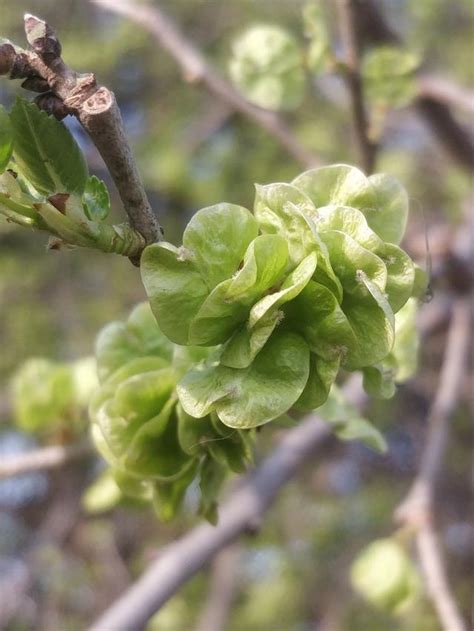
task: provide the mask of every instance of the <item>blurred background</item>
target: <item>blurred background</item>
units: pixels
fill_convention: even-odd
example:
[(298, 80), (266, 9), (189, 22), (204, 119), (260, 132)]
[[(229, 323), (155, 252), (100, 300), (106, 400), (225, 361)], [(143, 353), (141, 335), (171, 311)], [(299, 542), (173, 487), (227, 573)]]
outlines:
[[(437, 387), (452, 300), (469, 286), (458, 250), (472, 198), (472, 157), (465, 145), (473, 131), (474, 5), (471, 0), (374, 0), (395, 43), (404, 55), (385, 69), (386, 91), (367, 90), (373, 131), (379, 142), (375, 170), (392, 174), (406, 186), (411, 200), (411, 214), (404, 247), (424, 268), (428, 264), (427, 238), (432, 260), (433, 300), (421, 308), (420, 325), (423, 331), (419, 372), (390, 401), (374, 401), (366, 414), (386, 436), (390, 451), (382, 456), (357, 443), (326, 442), (323, 451), (282, 492), (256, 533), (245, 537), (184, 587), (149, 624), (150, 631), (213, 630), (201, 626), (218, 577), (226, 581), (228, 601), (224, 628), (233, 631), (293, 630), (434, 631), (441, 628), (423, 589), (415, 594), (408, 610), (373, 606), (352, 589), (349, 576), (354, 558), (372, 541), (395, 534), (393, 514), (414, 479), (424, 443), (427, 415)], [(203, 52), (213, 67), (228, 78), (236, 38), (255, 23), (282, 26), (301, 50), (301, 84), (293, 88), (293, 99), (269, 103), (286, 122), (305, 158), (291, 153), (274, 135), (199, 84), (188, 82), (175, 61), (143, 26), (83, 0), (0, 0), (1, 35), (24, 47), (22, 16), (26, 10), (47, 20), (59, 33), (66, 62), (79, 71), (90, 71), (115, 92), (150, 199), (171, 242), (179, 243), (183, 227), (196, 210), (222, 200), (251, 207), (255, 183), (289, 181), (305, 168), (313, 155), (322, 164), (340, 162), (361, 165), (353, 137), (349, 97), (335, 61), (341, 46), (334, 2), (316, 3), (314, 16), (301, 0), (162, 0), (146, 3), (172, 17), (185, 37)], [(83, 499), (103, 467), (98, 458), (88, 453), (83, 458), (52, 472), (35, 472), (0, 480), (0, 629), (82, 630), (112, 602), (165, 546), (196, 523), (192, 495), (180, 520), (161, 525), (150, 508), (112, 501), (103, 488)], [(124, 319), (132, 306), (145, 298), (138, 271), (126, 258), (84, 250), (45, 252), (46, 237), (0, 222), (0, 458), (39, 447), (76, 440), (87, 433), (86, 411), (75, 413), (73, 429), (62, 423), (47, 428), (19, 423), (12, 409), (10, 380), (30, 357), (43, 357), (53, 362), (71, 362), (92, 354), (96, 334), (109, 320)], [(472, 425), (468, 407), (473, 377), (468, 373), (453, 418), (448, 450), (437, 494), (436, 519), (452, 588), (467, 622), (471, 603), (474, 542), (471, 487)], [(91, 171), (111, 184), (99, 156), (75, 121), (67, 121), (88, 158)], [(21, 89), (18, 82), (0, 81), (0, 102), (8, 107)], [(433, 106), (432, 99), (449, 109), (450, 123), (462, 133), (456, 140)], [(277, 430), (260, 433), (259, 453), (270, 452), (278, 436)], [(383, 43), (383, 29), (367, 22), (365, 35), (371, 44)], [(113, 196), (114, 220), (123, 216), (117, 195)], [(326, 37), (329, 43), (323, 52), (316, 45)]]

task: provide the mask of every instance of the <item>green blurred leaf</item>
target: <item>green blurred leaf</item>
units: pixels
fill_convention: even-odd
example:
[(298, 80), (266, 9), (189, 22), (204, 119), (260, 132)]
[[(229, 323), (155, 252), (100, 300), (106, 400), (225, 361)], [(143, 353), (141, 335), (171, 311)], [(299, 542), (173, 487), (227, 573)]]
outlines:
[(389, 367), (384, 364), (375, 364), (377, 365), (367, 367), (363, 369), (363, 386), (367, 394), (375, 398), (387, 399), (392, 397), (395, 393), (396, 390), (394, 381), (395, 373), (393, 367)]
[(7, 167), (13, 151), (13, 138), (10, 120), (9, 116), (4, 107), (0, 105), (0, 173), (3, 173)]
[(110, 211), (110, 199), (108, 190), (104, 182), (96, 177), (94, 174), (87, 179), (82, 197), (82, 202), (84, 210), (88, 219), (95, 221), (102, 221), (107, 217)]
[(394, 46), (384, 45), (369, 50), (363, 57), (361, 71), (364, 87), (364, 93), (369, 101), (394, 106), (402, 106), (408, 104), (416, 94), (415, 73), (420, 64), (420, 56), (415, 52)]
[(387, 538), (374, 541), (359, 553), (351, 568), (351, 581), (354, 588), (359, 594), (372, 604), (395, 614), (401, 613), (421, 597), (421, 581), (413, 563), (404, 548), (395, 539)]
[(237, 38), (232, 47), (232, 58), (229, 63), (229, 72), (232, 80), (248, 100), (264, 108), (275, 110), (285, 109), (290, 110), (299, 106), (303, 98), (305, 89), (305, 78), (302, 61), (302, 53), (297, 42), (290, 33), (278, 26), (266, 25), (258, 25), (250, 28)]
[(71, 422), (77, 417), (78, 411), (76, 403), (74, 385), (71, 368), (66, 364), (53, 363), (45, 359), (33, 358), (26, 361), (15, 375), (12, 381), (12, 402), (14, 418), (17, 426), (25, 432), (51, 432), (63, 424), (73, 427)]
[(217, 503), (216, 499), (218, 495), (226, 476), (226, 469), (208, 456), (202, 462), (200, 468), (200, 482), (199, 484), (201, 495), (199, 511), (202, 516), (212, 524), (216, 525), (218, 520)]
[(122, 493), (113, 476), (111, 469), (105, 469), (87, 488), (81, 498), (81, 504), (86, 513), (94, 515), (102, 513), (111, 510), (119, 503), (122, 498)]
[(34, 103), (18, 98), (11, 111), (10, 118), (14, 142), (13, 155), (22, 172), (38, 191), (46, 196), (55, 193), (72, 193), (83, 194), (88, 176), (88, 169), (83, 156), (77, 144), (69, 131), (63, 124), (37, 107)]
[[(148, 303), (140, 303), (131, 313), (126, 323), (120, 322), (113, 322), (104, 327), (97, 338), (96, 347), (97, 367), (99, 378), (102, 382), (109, 378), (112, 374), (131, 360), (147, 357), (156, 357), (170, 362), (172, 354), (172, 345), (159, 329)], [(162, 367), (166, 364), (153, 364), (154, 368)]]
[(418, 357), (420, 341), (416, 326), (416, 318), (418, 309), (416, 299), (410, 298), (407, 302), (395, 316), (395, 327), (396, 333), (394, 345), (391, 353), (396, 364), (396, 374), (395, 378), (397, 382), (401, 383), (413, 376), (417, 369), (418, 365)]

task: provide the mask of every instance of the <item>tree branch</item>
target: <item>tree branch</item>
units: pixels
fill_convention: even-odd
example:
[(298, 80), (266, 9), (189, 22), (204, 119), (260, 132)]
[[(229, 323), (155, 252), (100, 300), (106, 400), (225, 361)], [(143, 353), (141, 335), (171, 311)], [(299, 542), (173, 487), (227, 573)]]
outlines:
[(93, 448), (89, 441), (85, 440), (75, 444), (60, 446), (62, 445), (51, 446), (20, 454), (3, 458), (0, 462), (0, 479), (6, 478), (30, 472), (57, 468), (69, 463), (86, 457), (95, 453)]
[[(431, 86), (431, 95), (426, 93), (427, 86), (422, 81), (419, 83), (420, 95), (415, 101), (415, 106), (419, 113), (429, 124), (435, 136), (458, 164), (471, 173), (474, 168), (474, 141), (471, 133), (455, 120), (448, 106), (446, 95), (446, 89), (444, 95), (433, 93), (433, 86)], [(387, 44), (401, 44), (400, 36), (393, 31), (386, 21), (380, 9), (380, 4), (370, 0), (352, 0), (357, 8), (356, 14), (358, 26), (358, 31), (362, 40), (376, 45)], [(460, 99), (465, 106), (465, 98)], [(457, 101), (459, 106), (459, 90)], [(454, 104), (452, 97), (450, 102)]]
[(330, 426), (318, 417), (313, 415), (287, 433), (277, 448), (254, 473), (245, 478), (242, 484), (220, 508), (218, 525), (214, 528), (208, 524), (199, 525), (179, 540), (169, 546), (128, 591), (107, 610), (102, 617), (92, 625), (91, 631), (103, 631), (107, 629), (119, 629), (123, 631), (137, 631), (142, 628), (152, 615), (190, 578), (204, 566), (221, 550), (243, 533), (265, 512), (282, 486), (295, 475), (299, 467), (313, 456), (316, 448), (322, 444), (331, 432)]
[(25, 79), (22, 87), (40, 92), (37, 102), (40, 107), (60, 118), (70, 114), (74, 115), (88, 133), (103, 159), (114, 181), (132, 225), (144, 238), (144, 245), (161, 239), (162, 231), (150, 205), (133, 156), (124, 131), (123, 122), (113, 92), (103, 86), (98, 85), (93, 74), (79, 74), (69, 68), (61, 58), (61, 46), (56, 35), (49, 25), (35, 16), (25, 13), (25, 31), (32, 50), (25, 51), (9, 43), (0, 46), (0, 73), (9, 75), (10, 79)]
[(364, 101), (363, 86), (360, 71), (359, 46), (357, 28), (357, 8), (354, 0), (338, 0), (337, 4), (339, 16), (341, 38), (345, 56), (345, 76), (351, 99), (353, 122), (362, 166), (367, 174), (371, 174), (374, 170), (376, 150), (376, 144), (369, 138), (369, 123)]
[(396, 518), (409, 528), (414, 529), (416, 533), (416, 543), (429, 595), (445, 631), (463, 631), (465, 627), (449, 585), (443, 557), (433, 523), (434, 491), (441, 467), (448, 437), (448, 429), (449, 421), (456, 407), (462, 385), (470, 338), (470, 308), (466, 299), (460, 297), (454, 305), (439, 385), (427, 421), (427, 438), (421, 461), (419, 472), (406, 498), (396, 511)]
[(264, 129), (273, 137), (300, 163), (305, 167), (321, 165), (321, 161), (315, 154), (301, 144), (288, 127), (285, 121), (276, 113), (257, 107), (248, 101), (223, 77), (212, 67), (201, 52), (184, 36), (173, 22), (161, 9), (156, 3), (154, 6), (138, 4), (129, 0), (91, 0), (94, 4), (130, 19), (152, 33), (160, 45), (174, 58), (181, 68), (185, 79), (191, 83), (201, 83), (215, 96), (234, 109), (243, 114)]

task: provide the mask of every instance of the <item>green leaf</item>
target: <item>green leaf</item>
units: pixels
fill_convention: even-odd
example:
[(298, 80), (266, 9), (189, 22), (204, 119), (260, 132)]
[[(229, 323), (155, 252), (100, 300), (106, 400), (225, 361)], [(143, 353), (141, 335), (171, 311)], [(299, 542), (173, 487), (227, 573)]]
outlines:
[(66, 364), (53, 363), (45, 359), (33, 358), (26, 361), (15, 375), (12, 381), (12, 404), (15, 423), (21, 430), (32, 433), (53, 431), (63, 424), (71, 425), (71, 422), (77, 414), (74, 385), (71, 368)]
[(192, 261), (183, 258), (180, 251), (172, 245), (164, 243), (159, 243), (148, 246), (144, 251), (141, 258), (141, 276), (154, 314), (162, 331), (169, 339), (178, 344), (184, 345), (188, 344), (189, 328), (191, 322), (199, 310), (209, 293), (208, 285)]
[(231, 278), (224, 281), (214, 288), (202, 305), (190, 325), (188, 341), (192, 344), (214, 345), (225, 342), (232, 335), (239, 324), (246, 320), (251, 305), (280, 279), (286, 266), (288, 249), (285, 240), (277, 235), (262, 235), (253, 240), (245, 255), (243, 267)]
[(0, 173), (4, 172), (8, 165), (13, 151), (13, 138), (10, 120), (9, 116), (4, 107), (0, 105)]
[(368, 279), (364, 273), (359, 272), (359, 282), (367, 289), (365, 297), (348, 295), (344, 299), (342, 306), (356, 337), (357, 346), (348, 353), (345, 366), (350, 370), (354, 370), (380, 362), (387, 356), (393, 346), (394, 338), (394, 318), (393, 313), (388, 302), (378, 287)]
[(422, 596), (422, 583), (412, 561), (403, 546), (393, 538), (387, 538), (374, 541), (361, 551), (351, 567), (351, 581), (354, 589), (370, 603), (393, 614), (399, 614), (404, 612)]
[(48, 115), (37, 107), (34, 103), (18, 98), (11, 111), (10, 118), (14, 142), (13, 155), (22, 172), (38, 191), (45, 195), (61, 192), (83, 194), (88, 176), (87, 165), (79, 148), (71, 134), (65, 126), (53, 117)]
[(288, 247), (286, 239), (276, 234), (265, 234), (257, 237), (251, 242), (245, 255), (242, 268), (234, 276), (226, 294), (226, 300), (239, 300), (247, 304), (251, 304), (264, 293), (272, 288), (281, 278), (287, 266), (288, 258)]
[(385, 45), (374, 48), (366, 53), (363, 58), (361, 72), (364, 85), (364, 91), (369, 101), (379, 104), (397, 106), (407, 105), (416, 95), (415, 73), (420, 64), (420, 58), (417, 53), (394, 46)]
[[(148, 357), (158, 357), (170, 362), (172, 354), (172, 345), (159, 329), (154, 318), (148, 303), (140, 303), (131, 313), (126, 323), (120, 322), (113, 322), (107, 325), (100, 333), (96, 342), (96, 353), (99, 378), (101, 382), (105, 381), (116, 371), (132, 359)], [(153, 367), (158, 368), (159, 364)]]
[(395, 245), (387, 243), (381, 256), (386, 266), (388, 275), (385, 292), (391, 307), (394, 313), (398, 312), (412, 295), (415, 278), (415, 270), (414, 265), (410, 257), (401, 249)]
[(268, 317), (278, 309), (283, 304), (294, 299), (304, 288), (310, 280), (316, 268), (317, 262), (316, 253), (313, 252), (301, 262), (297, 268), (289, 274), (283, 283), (280, 290), (266, 296), (256, 303), (250, 311), (249, 326), (253, 328), (263, 317)]
[(238, 325), (246, 319), (249, 310), (248, 306), (237, 301), (227, 299), (228, 292), (232, 283), (232, 279), (228, 279), (215, 287), (203, 303), (195, 316), (190, 323), (187, 343), (212, 346), (225, 342), (232, 334)]
[(212, 524), (216, 525), (218, 520), (217, 505), (216, 499), (219, 493), (226, 476), (226, 469), (211, 458), (207, 457), (202, 461), (200, 469), (200, 481), (199, 485), (201, 494), (199, 513)]
[(329, 362), (312, 353), (310, 357), (310, 370), (308, 380), (304, 390), (300, 397), (295, 404), (296, 409), (304, 411), (309, 411), (319, 407), (327, 400), (329, 393), (339, 371), (340, 363), (340, 357), (336, 357)]
[(178, 513), (181, 508), (187, 489), (194, 479), (198, 468), (198, 462), (194, 461), (190, 467), (177, 479), (171, 482), (157, 482), (153, 484), (153, 493), (152, 500), (154, 509), (160, 520), (166, 522), (174, 518)]
[(342, 301), (342, 287), (331, 266), (327, 249), (319, 235), (316, 225), (319, 219), (319, 215), (316, 211), (314, 205), (305, 193), (290, 184), (282, 184), (278, 183), (265, 186), (256, 185), (256, 195), (254, 207), (254, 212), (263, 232), (280, 234), (287, 240), (291, 265), (295, 266), (299, 264), (313, 252), (317, 253), (318, 261), (314, 279), (326, 286)]
[(254, 213), (262, 231), (268, 233), (279, 234), (287, 240), (290, 259), (292, 266), (296, 266), (307, 256), (315, 250), (315, 240), (313, 232), (308, 222), (307, 218), (317, 219), (316, 209), (310, 199), (301, 191), (289, 184), (278, 183), (264, 186), (256, 185), (256, 193), (254, 205)]
[(395, 329), (396, 333), (394, 345), (391, 353), (396, 365), (396, 374), (395, 379), (399, 384), (411, 378), (418, 368), (419, 336), (416, 327), (416, 318), (418, 309), (416, 299), (410, 298), (407, 302), (395, 316)]
[(110, 211), (110, 199), (108, 190), (104, 182), (96, 177), (94, 174), (87, 179), (84, 191), (82, 197), (82, 202), (84, 210), (88, 219), (95, 221), (102, 221), (107, 217)]
[(387, 242), (395, 244), (399, 244), (405, 232), (408, 215), (409, 206), (409, 202), (407, 193), (403, 186), (394, 178), (385, 174), (374, 174), (368, 178), (375, 195), (375, 203), (366, 207), (363, 211), (367, 219), (368, 224), (380, 238)]
[(383, 292), (387, 281), (387, 268), (380, 257), (360, 245), (346, 233), (336, 230), (331, 230), (320, 234), (328, 249), (332, 267), (342, 284), (345, 294), (350, 294), (356, 296), (365, 295), (366, 290), (359, 280), (359, 272), (363, 271), (366, 277)]
[(189, 456), (181, 449), (178, 438), (178, 422), (175, 411), (175, 401), (171, 398), (157, 416), (151, 419), (140, 428), (121, 460), (124, 470), (134, 474), (139, 477), (158, 480), (174, 480), (184, 474), (193, 463)]
[(286, 332), (278, 333), (273, 335), (248, 368), (242, 369), (234, 369), (214, 363), (198, 367), (187, 374), (178, 385), (178, 394), (181, 404), (187, 413), (198, 418), (206, 415), (214, 409), (224, 425), (241, 429), (246, 429), (263, 424), (285, 413), (300, 396), (306, 384), (309, 373), (309, 350), (303, 339), (294, 333)]
[(305, 79), (302, 62), (302, 54), (298, 43), (290, 33), (278, 26), (266, 25), (258, 25), (250, 28), (238, 37), (232, 47), (232, 58), (229, 64), (229, 72), (232, 80), (245, 96), (250, 101), (261, 107), (274, 110), (286, 109), (290, 110), (298, 107), (304, 97)]
[(282, 311), (276, 310), (261, 318), (256, 325), (252, 328), (246, 323), (239, 328), (225, 346), (220, 359), (221, 363), (226, 366), (234, 368), (245, 368), (250, 365), (258, 353), (263, 347), (278, 324), (280, 323), (284, 316)]
[(238, 269), (250, 244), (258, 234), (258, 228), (256, 220), (248, 210), (243, 207), (231, 204), (221, 203), (198, 211), (192, 218), (186, 227), (183, 237), (183, 246), (185, 250), (181, 256), (194, 262), (198, 270), (207, 284), (210, 291), (220, 283), (233, 275)]
[(392, 397), (395, 393), (396, 389), (394, 381), (395, 373), (393, 367), (389, 367), (383, 363), (367, 367), (363, 369), (363, 386), (368, 395), (375, 398), (388, 399)]
[(307, 56), (307, 66), (311, 72), (318, 74), (324, 71), (328, 65), (331, 54), (331, 46), (330, 39), (326, 23), (326, 18), (323, 12), (323, 8), (319, 2), (313, 2), (306, 5), (303, 10), (303, 19), (305, 36), (311, 39)]
[(334, 384), (325, 403), (318, 410), (318, 414), (326, 421), (335, 426), (335, 434), (342, 440), (359, 440), (376, 451), (383, 453), (388, 449), (383, 435), (367, 420), (359, 416), (357, 411), (347, 400), (343, 391)]
[(357, 346), (357, 341), (353, 330), (344, 312), (341, 308), (334, 295), (325, 287), (311, 280), (299, 295), (284, 307), (285, 315), (295, 330), (302, 334), (309, 346), (310, 350), (328, 361), (332, 361), (336, 358), (345, 358), (348, 352)]
[(421, 299), (425, 299), (430, 290), (430, 279), (427, 272), (420, 267), (416, 264), (414, 264), (415, 276), (413, 285), (412, 296)]
[(301, 174), (292, 181), (292, 185), (301, 190), (309, 197), (317, 209), (321, 207), (331, 205), (350, 206), (360, 210), (365, 214), (366, 208), (375, 208), (375, 198), (374, 191), (367, 177), (357, 168), (342, 164), (337, 164), (329, 166), (311, 169)]
[(317, 223), (317, 228), (319, 232), (330, 231), (334, 230), (344, 232), (364, 248), (373, 252), (377, 253), (385, 247), (383, 242), (368, 225), (366, 218), (362, 212), (355, 208), (344, 206), (327, 206), (319, 209), (319, 220)]
[(89, 514), (96, 515), (111, 510), (119, 503), (122, 498), (122, 493), (113, 477), (111, 469), (105, 469), (87, 488), (81, 498), (81, 507)]
[(352, 418), (341, 423), (341, 427), (335, 430), (336, 435), (343, 440), (358, 440), (375, 451), (381, 453), (386, 453), (387, 449), (387, 444), (382, 434), (367, 420), (363, 418)]

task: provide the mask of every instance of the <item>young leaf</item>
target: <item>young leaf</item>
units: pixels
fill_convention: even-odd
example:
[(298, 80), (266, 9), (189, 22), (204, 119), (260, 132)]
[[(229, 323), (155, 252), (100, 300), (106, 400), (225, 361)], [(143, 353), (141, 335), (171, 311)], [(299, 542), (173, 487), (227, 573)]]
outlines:
[(348, 354), (345, 366), (350, 370), (354, 370), (380, 362), (389, 354), (394, 342), (394, 317), (388, 301), (378, 287), (367, 278), (364, 273), (359, 273), (360, 284), (367, 289), (366, 297), (347, 295), (344, 299), (342, 307), (354, 332), (357, 345)]
[(11, 157), (13, 149), (13, 138), (10, 120), (9, 116), (4, 107), (0, 105), (0, 173), (3, 173), (7, 167)]
[(55, 193), (75, 193), (82, 194), (85, 188), (88, 175), (87, 165), (77, 144), (68, 129), (60, 122), (37, 107), (34, 103), (18, 98), (11, 111), (10, 118), (14, 143), (13, 148), (13, 155), (22, 172), (38, 191), (46, 196)]
[(367, 177), (357, 168), (343, 164), (337, 164), (329, 166), (311, 169), (301, 174), (292, 181), (292, 185), (306, 193), (317, 209), (324, 206), (333, 205), (349, 206), (360, 209), (365, 215), (365, 209), (375, 207), (375, 196), (374, 191)]
[(331, 230), (320, 234), (328, 249), (332, 267), (340, 280), (345, 294), (360, 295), (365, 295), (366, 291), (358, 279), (358, 273), (361, 269), (368, 279), (384, 291), (387, 280), (387, 268), (380, 257), (360, 245), (346, 233), (336, 230)]
[(184, 255), (195, 263), (196, 267), (211, 290), (220, 283), (233, 275), (238, 269), (248, 247), (258, 234), (258, 225), (251, 213), (243, 207), (232, 204), (222, 203), (200, 210), (192, 217), (185, 230), (183, 237), (183, 246), (186, 251)]
[(84, 191), (82, 197), (82, 204), (87, 217), (93, 221), (102, 221), (107, 217), (110, 211), (110, 199), (108, 190), (104, 182), (96, 177), (94, 174), (87, 179)]
[(414, 265), (410, 257), (401, 249), (397, 246), (387, 242), (381, 257), (386, 266), (388, 275), (385, 290), (390, 305), (394, 313), (398, 312), (412, 295), (415, 278), (415, 270)]
[(247, 368), (252, 362), (258, 353), (263, 347), (276, 327), (284, 317), (283, 311), (276, 310), (263, 317), (259, 321), (253, 328), (249, 327), (247, 323), (241, 326), (234, 334), (225, 347), (220, 358), (220, 362), (224, 365), (233, 368)]
[(317, 224), (318, 231), (322, 232), (334, 230), (344, 232), (353, 239), (360, 245), (366, 249), (376, 253), (380, 252), (384, 247), (384, 243), (368, 225), (367, 220), (363, 213), (357, 209), (345, 206), (327, 206), (319, 209), (319, 220)]
[(318, 408), (327, 400), (329, 393), (338, 373), (340, 366), (340, 355), (329, 361), (323, 359), (312, 353), (310, 357), (310, 370), (308, 380), (304, 390), (300, 397), (296, 402), (294, 407), (299, 410), (308, 411)]
[(283, 304), (294, 299), (304, 288), (310, 280), (316, 268), (317, 262), (317, 257), (315, 251), (302, 261), (296, 269), (288, 275), (282, 285), (280, 290), (266, 296), (255, 304), (250, 311), (249, 326), (253, 327), (263, 318), (276, 311)]
[(365, 391), (371, 396), (375, 398), (388, 399), (392, 397), (395, 393), (396, 389), (394, 381), (395, 371), (383, 363), (367, 367), (363, 369), (363, 386)]
[[(155, 357), (170, 361), (172, 356), (172, 345), (169, 341), (161, 332), (154, 318), (148, 303), (141, 303), (131, 313), (126, 323), (120, 322), (112, 322), (102, 329), (96, 341), (96, 353), (99, 379), (103, 382), (132, 359), (148, 357)], [(153, 368), (158, 368), (155, 363)]]
[(309, 371), (309, 349), (301, 337), (288, 331), (273, 335), (248, 368), (239, 370), (216, 364), (199, 367), (189, 372), (178, 385), (178, 394), (181, 404), (187, 413), (196, 417), (202, 417), (214, 410), (225, 425), (241, 429), (246, 429), (261, 425), (285, 413), (300, 396), (307, 382)]
[(395, 244), (399, 244), (405, 232), (408, 215), (409, 206), (409, 202), (407, 193), (403, 186), (394, 178), (385, 174), (373, 174), (368, 179), (373, 189), (375, 197), (375, 203), (365, 208), (364, 213), (367, 219), (368, 224), (380, 238), (387, 242)]
[(357, 347), (357, 341), (353, 330), (344, 312), (333, 294), (324, 286), (311, 280), (299, 295), (292, 301), (286, 304), (284, 308), (286, 318), (294, 329), (303, 335), (309, 346), (311, 351), (328, 361), (338, 358), (344, 359), (348, 352)]
[(148, 246), (144, 251), (141, 258), (141, 275), (152, 309), (160, 328), (167, 337), (175, 343), (184, 345), (188, 344), (189, 328), (192, 320), (198, 312), (209, 293), (208, 285), (205, 280), (192, 261), (183, 259), (178, 249), (169, 244), (159, 243)]

